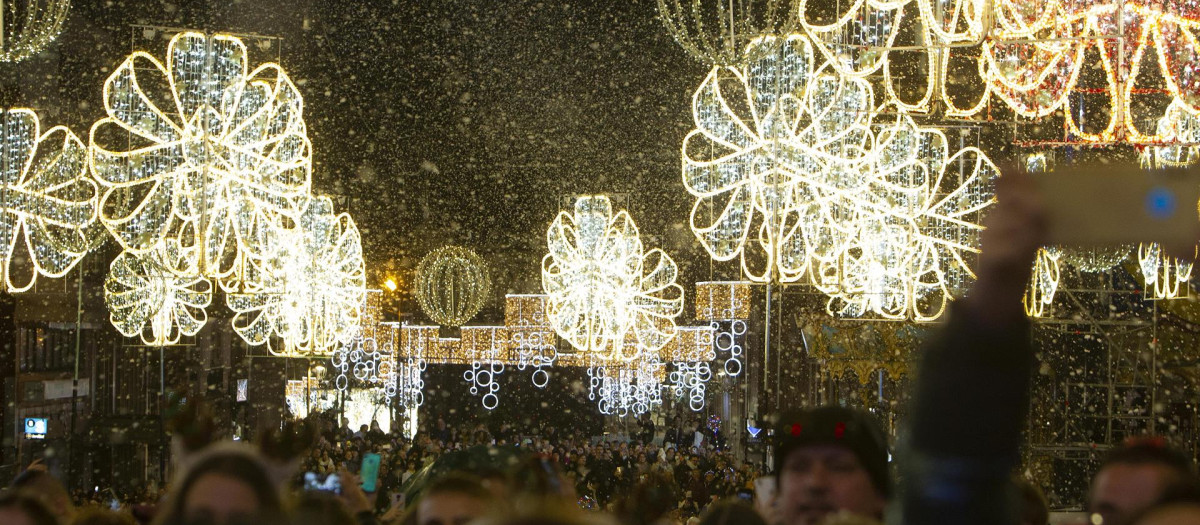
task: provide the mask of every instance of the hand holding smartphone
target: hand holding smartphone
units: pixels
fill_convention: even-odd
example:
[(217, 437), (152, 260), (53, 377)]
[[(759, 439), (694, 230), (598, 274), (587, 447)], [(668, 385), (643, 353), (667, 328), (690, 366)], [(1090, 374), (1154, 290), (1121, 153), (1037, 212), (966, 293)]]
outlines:
[(1073, 166), (1033, 176), (1046, 208), (1047, 228), (1047, 243), (1055, 245), (1093, 247), (1100, 246), (1134, 245), (1145, 242), (1156, 242), (1176, 257), (1191, 257), (1200, 238), (1200, 169), (1164, 169), (1148, 171), (1134, 164), (1111, 163)]
[(381, 459), (380, 455), (375, 453), (368, 453), (363, 456), (360, 472), (360, 476), (362, 481), (362, 489), (366, 492), (375, 492), (377, 488), (378, 473)]

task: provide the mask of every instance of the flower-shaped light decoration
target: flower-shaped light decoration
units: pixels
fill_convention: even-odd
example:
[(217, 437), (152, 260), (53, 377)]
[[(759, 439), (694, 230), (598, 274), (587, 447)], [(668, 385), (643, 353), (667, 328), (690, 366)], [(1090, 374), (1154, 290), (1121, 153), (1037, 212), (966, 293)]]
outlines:
[[(836, 15), (823, 17), (826, 23), (815, 23), (808, 19), (807, 1), (800, 1), (801, 26), (820, 52), (841, 75), (858, 78), (879, 77), (889, 101), (904, 110), (927, 112), (938, 102), (943, 103), (947, 116), (973, 115), (985, 107), (989, 93), (984, 82), (958, 72), (963, 59), (976, 60), (967, 49), (977, 48), (987, 30), (991, 6), (987, 0), (853, 0), (839, 3)], [(913, 40), (897, 41), (904, 32), (914, 36)], [(947, 74), (954, 66), (956, 74)], [(917, 16), (907, 16), (914, 10)]]
[[(1161, 2), (1154, 0), (1101, 0), (1082, 2), (1063, 0), (995, 0), (995, 26), (983, 49), (979, 70), (997, 96), (1021, 115), (1037, 118), (1062, 109), (1070, 135), (1084, 141), (1150, 143), (1162, 141), (1153, 131), (1138, 127), (1145, 120), (1130, 107), (1134, 97), (1152, 95), (1165, 87), (1167, 97), (1194, 109), (1200, 108), (1200, 46), (1195, 35), (1200, 26), (1200, 6), (1192, 2)], [(1103, 71), (1103, 100), (1088, 99), (1086, 103), (1077, 95), (1083, 71), (1094, 66)]]
[(264, 240), (270, 225), (282, 215), (293, 219), (301, 213), (311, 185), (311, 148), (304, 123), (302, 95), (279, 65), (266, 63), (247, 74), (247, 50), (242, 41), (232, 36), (180, 33), (170, 40), (165, 66), (148, 53), (134, 52), (109, 76), (104, 86), (104, 105), (108, 116), (92, 126), (90, 140), (90, 168), (102, 187), (100, 218), (125, 250), (137, 254), (153, 249), (163, 238), (178, 238), (183, 247), (199, 247), (191, 264), (201, 276), (220, 279), (227, 290), (237, 287), (245, 256), (268, 257)]
[(670, 34), (687, 53), (709, 66), (738, 64), (755, 57), (745, 55), (746, 42), (763, 34), (789, 33), (795, 27), (797, 11), (791, 0), (658, 0), (658, 14)]
[[(235, 312), (233, 323), (235, 331), (250, 345), (268, 344), (269, 351), (276, 355), (329, 355), (341, 344), (348, 344), (360, 332), (361, 310), (365, 297), (365, 274), (360, 235), (354, 221), (345, 213), (334, 215), (332, 203), (327, 197), (312, 198), (295, 228), (272, 228), (267, 243), (269, 256), (249, 256), (245, 291), (227, 293), (228, 306)], [(275, 343), (273, 335), (282, 340), (282, 347)]]
[(829, 311), (840, 315), (861, 316), (870, 313), (886, 318), (937, 319), (949, 298), (973, 277), (968, 262), (977, 249), (980, 215), (994, 200), (992, 186), (997, 169), (976, 147), (963, 148), (951, 157), (947, 137), (937, 129), (920, 128), (903, 112), (891, 122), (876, 122), (872, 88), (866, 80), (838, 74), (828, 60), (818, 59), (805, 35), (792, 35), (786, 38), (762, 38), (751, 45), (774, 46), (776, 51), (741, 68), (714, 68), (693, 96), (693, 117), (697, 126), (683, 142), (683, 178), (686, 187), (697, 199), (691, 214), (691, 228), (711, 256), (720, 262), (739, 258), (745, 277), (758, 282), (795, 282), (805, 277), (830, 298)]
[(19, 62), (39, 53), (58, 36), (70, 10), (70, 0), (0, 0), (0, 62)]
[(188, 249), (181, 247), (176, 240), (165, 240), (153, 250), (137, 255), (124, 251), (111, 263), (104, 287), (106, 305), (110, 313), (110, 321), (123, 336), (130, 337), (140, 336), (142, 343), (149, 346), (167, 346), (177, 344), (182, 336), (194, 336), (207, 322), (206, 309), (212, 301), (212, 284), (208, 279), (185, 271), (190, 263)]
[(6, 290), (10, 292), (26, 291), (34, 286), (38, 276), (61, 277), (70, 271), (89, 250), (96, 236), (90, 226), (95, 222), (97, 187), (86, 175), (86, 152), (78, 138), (65, 127), (55, 127), (41, 134), (39, 120), (34, 112), (26, 109), (0, 110), (0, 251), (0, 270)]
[[(624, 209), (614, 216), (610, 200), (604, 196), (583, 196), (575, 202), (574, 215), (562, 211), (547, 231), (548, 253), (542, 262), (542, 285), (549, 298), (548, 317), (556, 332), (579, 350), (603, 359), (632, 361), (642, 349), (656, 353), (676, 335), (675, 318), (683, 312), (683, 289), (676, 281), (678, 271), (675, 263), (662, 249), (644, 250), (636, 224)], [(622, 344), (630, 334), (640, 343), (634, 346)]]

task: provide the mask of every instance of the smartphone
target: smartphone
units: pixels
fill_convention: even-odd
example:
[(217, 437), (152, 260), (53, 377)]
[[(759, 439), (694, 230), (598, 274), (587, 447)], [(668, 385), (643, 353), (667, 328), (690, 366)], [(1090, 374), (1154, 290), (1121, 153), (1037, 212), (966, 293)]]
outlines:
[(1072, 166), (1032, 176), (1041, 193), (1046, 210), (1048, 244), (1070, 246), (1112, 246), (1156, 242), (1174, 254), (1190, 255), (1200, 238), (1200, 169), (1170, 169), (1146, 170), (1134, 164), (1111, 163)]
[(375, 453), (366, 453), (363, 457), (359, 475), (362, 481), (362, 488), (364, 492), (375, 492), (377, 488), (378, 473), (381, 459), (380, 455)]
[(342, 494), (342, 489), (340, 478), (335, 474), (331, 474), (326, 477), (314, 472), (306, 472), (304, 475), (304, 489), (310, 491), (330, 492), (336, 494)]

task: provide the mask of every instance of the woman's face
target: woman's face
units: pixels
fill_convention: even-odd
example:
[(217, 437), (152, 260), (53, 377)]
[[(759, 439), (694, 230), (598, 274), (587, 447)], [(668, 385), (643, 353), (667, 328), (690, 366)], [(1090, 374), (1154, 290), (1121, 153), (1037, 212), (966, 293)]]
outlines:
[(183, 511), (187, 517), (207, 516), (213, 523), (224, 523), (236, 516), (252, 516), (258, 513), (260, 503), (257, 498), (254, 488), (239, 479), (221, 474), (211, 473), (202, 475), (194, 483), (184, 497)]

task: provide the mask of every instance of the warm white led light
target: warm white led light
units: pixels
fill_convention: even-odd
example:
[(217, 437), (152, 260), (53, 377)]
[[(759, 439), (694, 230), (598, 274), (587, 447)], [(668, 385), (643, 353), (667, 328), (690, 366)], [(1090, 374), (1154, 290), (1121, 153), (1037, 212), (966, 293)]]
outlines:
[(212, 301), (212, 284), (208, 279), (188, 272), (189, 262), (188, 248), (183, 248), (175, 240), (165, 240), (154, 249), (140, 254), (122, 252), (111, 264), (104, 288), (106, 305), (110, 313), (110, 321), (123, 336), (139, 337), (144, 344), (151, 346), (165, 346), (177, 344), (182, 336), (194, 336), (207, 322), (206, 309)]
[(41, 133), (39, 119), (33, 111), (26, 109), (0, 109), (0, 251), (0, 275), (8, 292), (23, 292), (33, 287), (39, 275), (53, 278), (65, 276), (103, 236), (90, 227), (96, 220), (97, 187), (86, 175), (86, 151), (78, 137), (66, 128), (58, 126)]
[(266, 257), (263, 240), (278, 215), (297, 218), (309, 196), (311, 173), (311, 149), (303, 117), (303, 100), (298, 90), (280, 66), (268, 62), (247, 74), (247, 49), (238, 37), (189, 33), (175, 35), (168, 46), (166, 66), (145, 52), (134, 52), (105, 80), (103, 96), (107, 116), (92, 127), (90, 137), (90, 170), (103, 189), (99, 217), (126, 251), (139, 254), (154, 248), (162, 239), (177, 238), (183, 247), (200, 247), (192, 264), (203, 277), (220, 278), (228, 290), (239, 286), (244, 256)]
[[(331, 201), (326, 197), (312, 198), (295, 228), (272, 227), (266, 239), (267, 257), (252, 256), (247, 258), (247, 277), (244, 290), (227, 293), (227, 304), (235, 313), (233, 323), (235, 331), (250, 345), (268, 344), (268, 350), (275, 355), (329, 355), (341, 344), (346, 344), (359, 335), (362, 307), (365, 297), (365, 274), (360, 235), (354, 221), (345, 213), (335, 215)], [(272, 336), (278, 337), (283, 345), (278, 344)]]
[(805, 278), (830, 297), (829, 311), (838, 315), (931, 320), (941, 316), (947, 300), (972, 278), (969, 256), (977, 251), (981, 213), (994, 202), (992, 184), (998, 170), (977, 147), (965, 147), (951, 156), (947, 137), (940, 130), (919, 127), (903, 112), (889, 121), (878, 115), (871, 86), (865, 79), (840, 75), (827, 58), (815, 53), (807, 35), (791, 35), (786, 38), (763, 37), (750, 45), (772, 47), (774, 51), (740, 68), (713, 68), (693, 97), (693, 116), (696, 127), (683, 141), (683, 180), (688, 191), (697, 198), (691, 214), (691, 228), (714, 260), (725, 261), (740, 258), (743, 275), (755, 282), (793, 282)]
[(71, 0), (0, 0), (0, 62), (19, 62), (40, 53), (52, 41), (58, 36), (69, 12)]
[[(675, 336), (675, 318), (683, 312), (683, 289), (676, 282), (678, 271), (674, 261), (659, 248), (645, 252), (636, 224), (624, 209), (614, 215), (609, 199), (604, 196), (584, 196), (575, 201), (574, 213), (561, 212), (547, 231), (548, 253), (542, 262), (542, 286), (548, 296), (548, 317), (556, 332), (579, 350), (604, 359), (628, 361), (637, 356), (625, 353), (643, 348), (656, 352)], [(631, 334), (639, 344), (631, 350), (624, 343)]]

